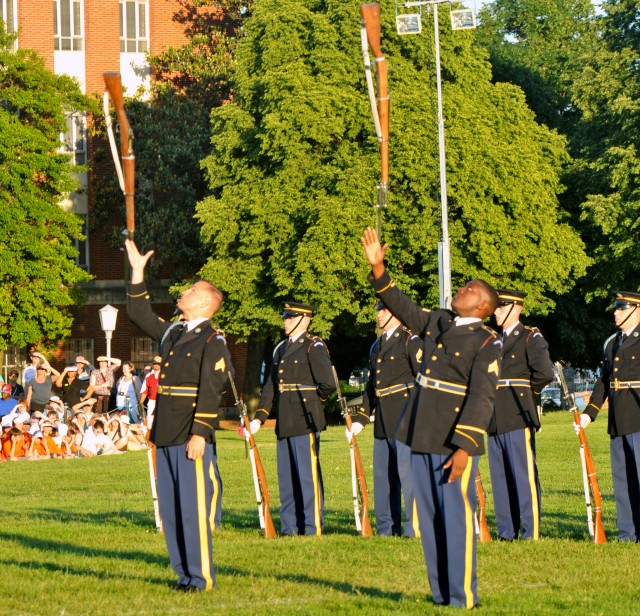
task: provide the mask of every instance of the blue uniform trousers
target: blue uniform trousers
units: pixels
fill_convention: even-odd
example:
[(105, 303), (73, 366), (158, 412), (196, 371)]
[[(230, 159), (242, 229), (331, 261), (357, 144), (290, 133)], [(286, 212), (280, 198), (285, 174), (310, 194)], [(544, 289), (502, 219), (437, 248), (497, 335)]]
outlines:
[(318, 433), (277, 439), (277, 464), (280, 499), (281, 535), (321, 535), (323, 525), (324, 493), (319, 457), (320, 442)]
[(538, 540), (540, 535), (541, 499), (541, 491), (536, 464), (535, 451), (535, 432), (530, 428), (524, 428), (497, 435), (488, 435), (488, 453), (494, 506), (498, 535), (502, 540), (512, 540), (517, 538)]
[(478, 463), (477, 457), (469, 457), (468, 464), (461, 477), (453, 483), (446, 483), (450, 472), (441, 468), (450, 456), (438, 454), (421, 454), (413, 452), (412, 457), (412, 476), (421, 538), (432, 595), (435, 603), (471, 608), (478, 603), (476, 567), (476, 540), (474, 515), (477, 503), (475, 480)]
[(616, 506), (618, 533), (619, 541), (640, 541), (640, 433), (636, 433), (610, 438), (610, 451), (614, 493)]
[(179, 575), (178, 584), (191, 585), (206, 590), (212, 589), (215, 585), (216, 580), (212, 554), (212, 544), (211, 531), (216, 514), (214, 503), (221, 497), (221, 486), (217, 469), (214, 445), (207, 443), (204, 455), (196, 460), (188, 460), (185, 445), (158, 447), (156, 461), (159, 504), (165, 538), (172, 568)]
[(403, 443), (392, 438), (374, 438), (374, 503), (377, 531), (378, 535), (389, 536), (400, 536), (402, 525), (402, 516), (401, 493), (404, 494), (405, 514), (404, 537), (416, 537), (417, 522), (414, 518), (415, 499), (413, 493), (411, 474), (411, 448)]

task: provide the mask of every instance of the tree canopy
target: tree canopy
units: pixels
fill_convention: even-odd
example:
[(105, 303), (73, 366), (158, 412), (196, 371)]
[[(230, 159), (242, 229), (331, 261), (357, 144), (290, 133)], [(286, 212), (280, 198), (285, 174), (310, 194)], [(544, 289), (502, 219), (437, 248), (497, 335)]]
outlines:
[[(362, 326), (371, 322), (372, 295), (366, 279), (367, 270), (358, 239), (364, 227), (374, 221), (374, 192), (379, 173), (378, 150), (369, 110), (360, 52), (358, 4), (352, 1), (257, 0), (237, 48), (233, 101), (212, 111), (212, 152), (203, 162), (211, 194), (197, 206), (204, 241), (212, 255), (201, 272), (228, 296), (220, 316), (227, 331), (244, 337), (257, 330), (277, 331), (282, 300), (308, 301), (319, 307), (314, 330), (324, 335), (348, 316)], [(581, 241), (558, 205), (561, 167), (567, 159), (565, 139), (536, 121), (519, 87), (492, 83), (490, 65), (473, 32), (451, 31), (448, 20), (440, 18), (440, 33), (446, 133), (453, 285), (478, 275), (499, 286), (515, 286), (529, 292), (531, 310), (544, 314), (553, 308), (552, 295), (567, 290), (588, 264)], [(392, 103), (390, 204), (383, 223), (383, 238), (390, 243), (389, 267), (402, 288), (427, 305), (437, 305), (437, 246), (440, 230), (432, 27), (426, 22), (421, 36), (401, 37), (395, 33), (393, 3), (383, 2), (382, 46), (389, 63)]]
[(77, 83), (68, 77), (55, 75), (45, 69), (42, 59), (30, 50), (13, 50), (13, 38), (0, 28), (0, 159), (0, 223), (5, 239), (0, 245), (0, 349), (14, 343), (22, 345), (55, 339), (68, 335), (72, 320), (65, 307), (74, 303), (74, 285), (88, 279), (87, 274), (74, 263), (76, 252), (73, 239), (82, 238), (80, 218), (59, 206), (63, 196), (77, 188), (77, 181), (67, 155), (58, 152), (61, 134), (66, 128), (65, 113), (87, 109), (88, 102), (82, 94)]

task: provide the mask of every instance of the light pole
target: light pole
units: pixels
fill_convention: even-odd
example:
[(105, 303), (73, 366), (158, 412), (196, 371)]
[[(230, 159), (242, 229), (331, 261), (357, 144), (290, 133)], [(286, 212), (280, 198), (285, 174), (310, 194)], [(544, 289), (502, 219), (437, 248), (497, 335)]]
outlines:
[(99, 314), (101, 327), (105, 334), (106, 340), (106, 356), (109, 361), (111, 358), (111, 341), (113, 333), (116, 328), (118, 309), (110, 305), (107, 305), (99, 310)]
[[(433, 8), (437, 95), (439, 168), (440, 174), (441, 225), (442, 236), (438, 244), (439, 283), (439, 299), (441, 308), (450, 308), (452, 296), (451, 288), (450, 245), (448, 227), (448, 214), (445, 147), (440, 58), (438, 8), (439, 4), (451, 4), (451, 0), (418, 0), (401, 3), (405, 8), (426, 6)], [(421, 13), (396, 13), (397, 30), (399, 34), (417, 34), (421, 32)], [(475, 28), (475, 14), (471, 9), (451, 10), (452, 30)]]

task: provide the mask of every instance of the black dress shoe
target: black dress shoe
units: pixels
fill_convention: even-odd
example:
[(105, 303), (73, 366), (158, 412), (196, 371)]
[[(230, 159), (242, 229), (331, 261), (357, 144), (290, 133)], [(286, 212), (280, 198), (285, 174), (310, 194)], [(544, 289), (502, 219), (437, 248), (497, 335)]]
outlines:
[(193, 593), (202, 592), (204, 589), (201, 588), (193, 585), (189, 585), (179, 584), (176, 587), (176, 591), (186, 593)]

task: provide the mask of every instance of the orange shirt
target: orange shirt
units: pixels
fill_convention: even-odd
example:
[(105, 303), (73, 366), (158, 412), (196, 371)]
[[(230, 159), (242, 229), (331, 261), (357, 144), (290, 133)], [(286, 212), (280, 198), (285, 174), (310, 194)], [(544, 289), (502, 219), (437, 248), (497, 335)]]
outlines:
[(51, 436), (47, 436), (43, 438), (46, 442), (50, 453), (56, 455), (60, 453), (60, 449), (59, 447)]
[(32, 455), (37, 454), (41, 457), (48, 457), (48, 453), (44, 442), (44, 438), (34, 441), (32, 451)]

